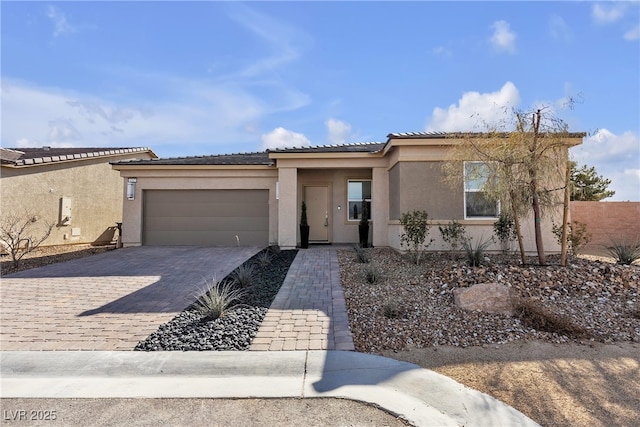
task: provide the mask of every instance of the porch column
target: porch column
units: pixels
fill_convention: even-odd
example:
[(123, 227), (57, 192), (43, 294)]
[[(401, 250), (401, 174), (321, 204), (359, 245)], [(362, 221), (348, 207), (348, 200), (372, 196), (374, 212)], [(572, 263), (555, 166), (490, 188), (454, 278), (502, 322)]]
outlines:
[(299, 209), (297, 197), (297, 168), (278, 168), (279, 191), (278, 212), (278, 244), (283, 249), (292, 249), (296, 247), (297, 241), (297, 232), (299, 223), (297, 214)]
[(389, 205), (389, 184), (388, 171), (386, 167), (376, 167), (372, 169), (372, 207), (373, 229), (373, 245), (377, 247), (389, 246), (388, 237)]

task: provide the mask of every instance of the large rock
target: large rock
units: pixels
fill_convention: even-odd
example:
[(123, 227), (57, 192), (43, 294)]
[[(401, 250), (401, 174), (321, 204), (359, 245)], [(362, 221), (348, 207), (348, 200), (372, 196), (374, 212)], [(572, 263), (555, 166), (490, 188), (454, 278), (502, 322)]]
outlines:
[(510, 289), (506, 286), (495, 283), (484, 283), (465, 288), (458, 288), (454, 290), (454, 299), (457, 306), (463, 309), (471, 311), (478, 310), (486, 312), (512, 314), (513, 310), (513, 306), (510, 295)]

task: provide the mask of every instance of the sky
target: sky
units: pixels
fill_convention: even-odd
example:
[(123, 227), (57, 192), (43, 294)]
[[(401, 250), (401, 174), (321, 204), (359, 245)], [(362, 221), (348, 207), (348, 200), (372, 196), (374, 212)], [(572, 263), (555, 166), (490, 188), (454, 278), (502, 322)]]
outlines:
[(9, 148), (50, 146), (65, 147), (149, 147), (161, 157), (171, 157), (259, 151), (276, 147), (386, 141), (388, 133), (406, 132), (479, 130), (505, 119), (505, 111), (543, 109), (566, 122), (571, 132), (587, 132), (583, 144), (570, 150), (574, 161), (596, 167), (598, 173), (613, 181), (609, 188), (617, 192), (610, 200), (640, 200), (640, 2), (427, 2), (124, 2), (57, 2), (1, 1), (1, 147)]

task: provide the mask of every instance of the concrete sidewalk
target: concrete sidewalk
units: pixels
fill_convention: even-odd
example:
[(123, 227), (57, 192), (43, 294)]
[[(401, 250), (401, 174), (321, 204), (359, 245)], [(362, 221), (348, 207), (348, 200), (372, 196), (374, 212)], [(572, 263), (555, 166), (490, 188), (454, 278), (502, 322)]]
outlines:
[(336, 397), (371, 403), (418, 426), (533, 426), (537, 424), (511, 407), (487, 395), (468, 388), (446, 377), (411, 364), (382, 357), (353, 352), (333, 351), (293, 351), (283, 352), (148, 352), (0, 352), (0, 382), (3, 398), (139, 398), (142, 406), (145, 398), (309, 398)]

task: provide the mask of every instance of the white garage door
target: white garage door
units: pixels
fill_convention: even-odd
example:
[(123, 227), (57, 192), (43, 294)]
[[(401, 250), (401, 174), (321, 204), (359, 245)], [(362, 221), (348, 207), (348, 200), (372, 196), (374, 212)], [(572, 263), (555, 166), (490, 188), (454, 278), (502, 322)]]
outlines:
[(151, 246), (174, 245), (215, 246), (236, 246), (238, 242), (242, 246), (266, 246), (268, 242), (269, 215), (268, 190), (144, 190), (143, 195), (143, 244)]

